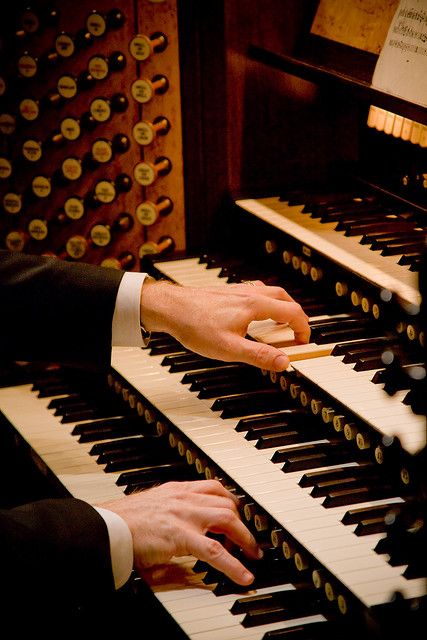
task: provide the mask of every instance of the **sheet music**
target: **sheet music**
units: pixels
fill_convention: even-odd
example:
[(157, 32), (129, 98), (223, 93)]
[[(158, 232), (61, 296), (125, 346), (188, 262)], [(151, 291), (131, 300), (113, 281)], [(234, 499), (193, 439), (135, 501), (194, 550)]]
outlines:
[(378, 59), (372, 80), (373, 87), (422, 106), (427, 106), (427, 0), (401, 0), (392, 21), (383, 47)]

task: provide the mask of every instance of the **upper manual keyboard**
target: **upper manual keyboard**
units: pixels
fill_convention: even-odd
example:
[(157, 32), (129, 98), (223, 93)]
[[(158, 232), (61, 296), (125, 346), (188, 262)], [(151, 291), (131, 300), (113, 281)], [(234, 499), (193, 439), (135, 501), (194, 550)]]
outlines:
[(359, 243), (363, 236), (363, 231), (358, 235), (347, 236), (342, 232), (336, 230), (337, 222), (323, 222), (304, 211), (304, 204), (292, 205), (278, 197), (269, 197), (258, 199), (243, 199), (236, 202), (237, 206), (247, 211), (306, 245), (320, 254), (380, 288), (385, 289), (398, 293), (401, 298), (409, 303), (418, 305), (420, 301), (417, 273), (410, 270), (409, 266), (399, 264), (402, 254), (388, 255), (383, 255), (379, 252), (371, 249), (370, 245)]

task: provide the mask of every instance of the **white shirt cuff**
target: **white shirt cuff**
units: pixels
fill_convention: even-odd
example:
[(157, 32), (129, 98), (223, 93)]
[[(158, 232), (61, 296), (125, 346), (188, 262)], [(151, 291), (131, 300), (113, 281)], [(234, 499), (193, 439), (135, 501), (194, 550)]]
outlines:
[(144, 344), (142, 338), (140, 326), (140, 298), (142, 285), (147, 275), (146, 273), (130, 272), (125, 272), (120, 283), (117, 295), (115, 309), (112, 324), (112, 346), (142, 347)]
[(109, 536), (111, 560), (113, 574), (116, 590), (121, 587), (129, 580), (133, 566), (133, 546), (132, 535), (128, 526), (124, 520), (117, 514), (109, 510), (98, 507), (94, 507), (105, 521), (107, 526)]

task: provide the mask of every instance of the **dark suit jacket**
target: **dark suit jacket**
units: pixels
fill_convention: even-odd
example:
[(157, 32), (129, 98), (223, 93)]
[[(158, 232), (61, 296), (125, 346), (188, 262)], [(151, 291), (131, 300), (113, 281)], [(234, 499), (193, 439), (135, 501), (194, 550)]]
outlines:
[(111, 336), (111, 325), (117, 291), (123, 273), (117, 270), (76, 263), (69, 263), (58, 259), (20, 254), (0, 250), (0, 362), (5, 359), (55, 362), (96, 368), (108, 367), (110, 358)]
[[(108, 367), (110, 361), (111, 325), (117, 291), (123, 272), (89, 265), (67, 263), (57, 259), (17, 254), (0, 251), (0, 362), (8, 359), (53, 362), (96, 368)], [(49, 619), (64, 606), (79, 611), (88, 600), (114, 592), (107, 530), (104, 521), (90, 505), (73, 498), (38, 500), (30, 504), (0, 511), (0, 619), (4, 622), (5, 616), (17, 606), (24, 617), (19, 622), (30, 619), (35, 626), (35, 617), (49, 614)]]

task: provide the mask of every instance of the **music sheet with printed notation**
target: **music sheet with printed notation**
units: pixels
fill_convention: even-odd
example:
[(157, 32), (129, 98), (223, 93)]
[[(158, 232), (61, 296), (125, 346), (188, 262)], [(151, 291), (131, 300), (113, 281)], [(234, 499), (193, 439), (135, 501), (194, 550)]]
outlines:
[(422, 106), (427, 107), (427, 0), (401, 0), (389, 28), (388, 33), (376, 65), (372, 80), (372, 87)]

